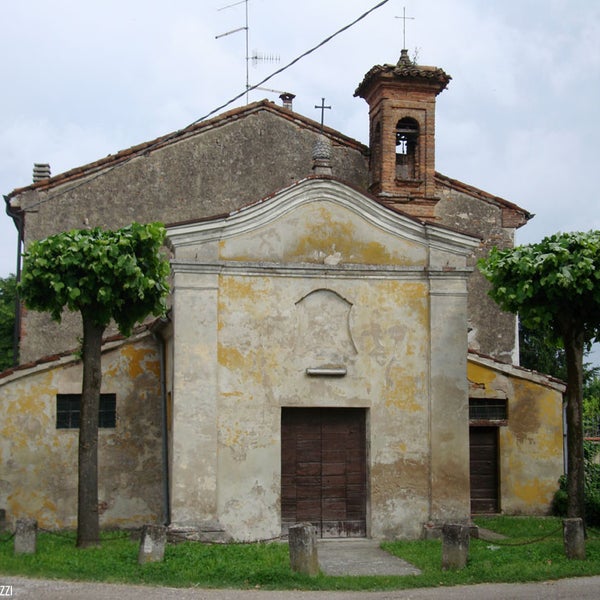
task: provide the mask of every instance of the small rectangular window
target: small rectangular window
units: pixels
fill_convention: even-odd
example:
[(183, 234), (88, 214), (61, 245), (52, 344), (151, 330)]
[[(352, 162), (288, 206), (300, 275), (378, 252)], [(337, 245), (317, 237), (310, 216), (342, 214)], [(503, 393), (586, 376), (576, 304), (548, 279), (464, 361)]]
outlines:
[[(80, 413), (81, 394), (57, 394), (56, 411), (56, 429), (79, 429)], [(112, 393), (108, 393), (100, 395), (99, 418), (98, 424), (100, 428), (116, 428), (116, 394)]]
[(507, 412), (507, 404), (506, 400), (500, 399), (487, 399), (473, 398), (469, 400), (469, 419), (472, 421), (506, 421), (508, 417)]

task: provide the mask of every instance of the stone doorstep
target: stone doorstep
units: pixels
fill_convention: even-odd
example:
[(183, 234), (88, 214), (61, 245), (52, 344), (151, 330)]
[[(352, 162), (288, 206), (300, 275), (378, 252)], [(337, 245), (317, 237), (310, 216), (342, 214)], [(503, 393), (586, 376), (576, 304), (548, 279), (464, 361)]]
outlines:
[(347, 538), (345, 539), (322, 539), (317, 542), (318, 561), (321, 569), (326, 575), (341, 576), (399, 576), (420, 574), (420, 570), (406, 561), (390, 554), (380, 548), (380, 541), (366, 538)]

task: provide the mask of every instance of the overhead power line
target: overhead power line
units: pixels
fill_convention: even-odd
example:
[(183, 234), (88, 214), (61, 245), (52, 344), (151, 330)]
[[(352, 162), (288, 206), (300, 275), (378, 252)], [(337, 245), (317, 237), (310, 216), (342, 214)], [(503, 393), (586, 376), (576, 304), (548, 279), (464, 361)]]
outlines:
[(241, 92), (223, 104), (217, 107), (188, 125), (168, 135), (157, 139), (155, 143), (144, 147), (128, 156), (118, 163), (106, 168), (78, 183), (56, 192), (26, 207), (25, 210), (29, 210), (88, 184), (111, 172), (115, 169), (121, 167), (142, 154), (146, 154), (155, 148), (181, 136), (196, 125), (224, 109), (238, 100), (251, 91), (259, 88), (273, 78), (290, 68), (304, 58), (322, 47), (339, 35), (349, 29), (386, 4), (390, 0), (382, 0), (354, 20), (333, 33), (316, 45), (298, 56), (284, 66), (275, 71), (256, 84)]

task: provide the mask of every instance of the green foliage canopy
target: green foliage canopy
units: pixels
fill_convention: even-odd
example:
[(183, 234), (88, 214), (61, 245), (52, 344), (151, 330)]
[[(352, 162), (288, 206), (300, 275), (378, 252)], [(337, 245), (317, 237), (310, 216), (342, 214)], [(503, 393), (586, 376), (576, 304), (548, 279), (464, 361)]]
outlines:
[(521, 246), (511, 249), (492, 249), (488, 257), (479, 261), (479, 269), (492, 284), (490, 295), (504, 310), (519, 314), (521, 320), (530, 328), (546, 328), (558, 337), (566, 328), (579, 327), (584, 324), (586, 342), (598, 340), (600, 332), (600, 231), (560, 233), (545, 238), (539, 243)]
[(9, 368), (13, 365), (13, 345), (15, 316), (16, 282), (16, 277), (12, 274), (5, 278), (0, 278), (0, 371)]
[[(482, 273), (491, 283), (490, 296), (505, 310), (519, 314), (522, 322), (528, 327), (549, 332), (555, 342), (562, 342), (567, 376), (566, 405), (567, 440), (567, 517), (583, 519), (585, 511), (585, 485), (583, 431), (584, 348), (593, 340), (598, 340), (600, 329), (600, 231), (591, 231), (587, 233), (560, 233), (544, 238), (540, 243), (500, 250), (494, 248), (486, 259), (481, 259), (478, 264)], [(584, 553), (580, 547), (576, 555), (581, 558)]]
[(157, 315), (164, 314), (168, 286), (166, 282), (169, 266), (160, 249), (165, 236), (164, 226), (159, 223), (143, 224), (134, 223), (117, 231), (105, 231), (99, 228), (64, 232), (31, 243), (24, 255), (23, 274), (19, 287), (21, 297), (29, 308), (50, 313), (53, 319), (60, 322), (63, 309), (80, 312), (97, 326), (106, 327), (112, 318), (123, 335), (130, 335), (134, 325), (150, 314)]
[[(587, 382), (584, 391), (583, 411), (584, 425), (584, 432), (586, 436), (593, 437), (600, 437), (600, 378), (596, 374), (591, 381)], [(600, 476), (599, 478), (598, 493), (600, 502)]]
[(554, 340), (555, 336), (546, 328), (539, 327), (533, 328), (529, 328), (524, 325), (522, 321), (519, 321), (519, 364), (528, 369), (551, 375), (562, 380), (566, 380), (566, 365), (564, 348)]

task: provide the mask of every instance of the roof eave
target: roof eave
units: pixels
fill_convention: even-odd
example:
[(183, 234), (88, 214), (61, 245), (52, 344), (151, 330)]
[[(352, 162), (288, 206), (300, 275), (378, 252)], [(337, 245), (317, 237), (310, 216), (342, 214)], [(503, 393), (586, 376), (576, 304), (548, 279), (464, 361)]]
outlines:
[(523, 223), (519, 227), (524, 225), (536, 215), (524, 209), (518, 205), (498, 196), (491, 194), (471, 185), (449, 177), (436, 171), (435, 176), (436, 182), (457, 191), (470, 195), (475, 198), (503, 208), (512, 210), (522, 215), (523, 219)]
[(131, 147), (93, 162), (26, 186), (15, 189), (6, 196), (7, 201), (27, 191), (43, 191), (57, 187), (73, 181), (85, 178), (146, 153), (152, 152), (212, 128), (224, 126), (257, 111), (266, 110), (312, 130), (323, 134), (340, 144), (349, 146), (354, 148), (366, 156), (369, 151), (368, 147), (356, 140), (320, 123), (284, 107), (279, 106), (269, 100), (261, 100), (226, 112), (207, 120), (196, 122), (182, 129), (146, 142)]

